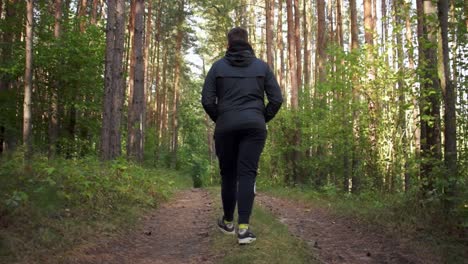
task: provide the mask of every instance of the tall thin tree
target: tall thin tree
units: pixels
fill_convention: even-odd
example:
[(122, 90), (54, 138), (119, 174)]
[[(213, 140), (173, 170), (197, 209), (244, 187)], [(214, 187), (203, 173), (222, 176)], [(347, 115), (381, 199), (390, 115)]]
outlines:
[(33, 17), (34, 9), (34, 0), (27, 0), (27, 11), (25, 45), (26, 54), (25, 59), (24, 88), (23, 118), (23, 143), (25, 146), (25, 158), (27, 162), (30, 159), (32, 154), (32, 111), (31, 107), (32, 101), (32, 78), (33, 56), (33, 29), (34, 21)]
[(135, 7), (133, 16), (134, 18), (134, 33), (132, 49), (134, 53), (132, 55), (135, 59), (135, 64), (133, 68), (134, 72), (133, 77), (133, 90), (132, 96), (129, 100), (133, 101), (132, 102), (129, 107), (128, 113), (128, 122), (127, 155), (130, 159), (134, 159), (140, 162), (143, 162), (144, 146), (144, 128), (145, 124), (144, 115), (146, 102), (145, 99), (145, 93), (144, 86), (145, 82), (144, 75), (145, 75), (144, 68), (144, 7), (144, 0), (135, 0)]

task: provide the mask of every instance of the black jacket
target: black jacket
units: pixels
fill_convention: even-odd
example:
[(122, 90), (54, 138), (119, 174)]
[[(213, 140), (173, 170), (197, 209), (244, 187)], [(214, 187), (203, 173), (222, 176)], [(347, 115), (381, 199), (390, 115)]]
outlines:
[[(207, 74), (203, 88), (202, 95), (202, 105), (210, 117), (216, 124), (215, 132), (220, 132), (251, 128), (267, 129), (265, 123), (271, 120), (279, 110), (283, 101), (281, 91), (278, 83), (274, 75), (268, 65), (261, 60), (256, 58), (252, 49), (248, 43), (239, 42), (231, 46), (226, 53), (225, 57), (215, 62)], [(269, 102), (265, 108), (264, 98), (265, 92)]]

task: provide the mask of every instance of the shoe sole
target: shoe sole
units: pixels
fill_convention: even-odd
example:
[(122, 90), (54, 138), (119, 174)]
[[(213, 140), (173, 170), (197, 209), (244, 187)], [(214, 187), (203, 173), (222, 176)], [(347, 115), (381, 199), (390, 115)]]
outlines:
[(247, 237), (247, 238), (238, 239), (238, 243), (241, 245), (244, 245), (249, 244), (257, 240), (256, 239), (256, 238)]
[(218, 226), (218, 229), (225, 234), (233, 235), (237, 234), (235, 232), (235, 230), (234, 230), (230, 232)]

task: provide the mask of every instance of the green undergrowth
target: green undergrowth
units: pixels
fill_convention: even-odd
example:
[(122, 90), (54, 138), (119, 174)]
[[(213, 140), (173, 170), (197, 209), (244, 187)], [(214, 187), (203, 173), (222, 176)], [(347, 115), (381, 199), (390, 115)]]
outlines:
[[(305, 242), (291, 235), (288, 231), (286, 226), (281, 223), (272, 215), (258, 206), (254, 206), (253, 213), (250, 222), (251, 227), (258, 239), (250, 245), (237, 245), (237, 236), (224, 234), (216, 229), (213, 236), (213, 250), (221, 259), (216, 263), (233, 264), (243, 263), (264, 264), (281, 264), (286, 263), (291, 264), (318, 263), (311, 254)], [(208, 188), (215, 199), (216, 206), (220, 208), (219, 193), (219, 188)], [(214, 217), (219, 217), (223, 213), (217, 210)]]
[(333, 188), (325, 188), (319, 191), (308, 187), (262, 186), (256, 186), (260, 192), (265, 192), (272, 195), (308, 203), (310, 205), (329, 209), (337, 216), (351, 217), (368, 226), (403, 236), (419, 242), (424, 246), (428, 246), (450, 263), (460, 263), (466, 256), (468, 244), (462, 227), (467, 224), (454, 219), (447, 220), (447, 216), (441, 212), (441, 205), (433, 201), (422, 201), (418, 199), (417, 194), (405, 193), (389, 194), (372, 192), (362, 193), (358, 195), (340, 193)]
[(167, 199), (176, 189), (191, 186), (191, 179), (171, 170), (144, 168), (122, 159), (104, 164), (94, 157), (72, 160), (59, 159), (49, 160), (44, 157), (35, 157), (29, 166), (24, 166), (21, 152), (14, 156), (0, 159), (0, 263), (30, 262), (48, 263), (53, 260), (48, 256), (58, 255), (81, 243), (100, 236), (112, 236), (124, 227), (128, 228), (136, 223), (139, 215), (152, 208), (157, 207), (159, 203)]

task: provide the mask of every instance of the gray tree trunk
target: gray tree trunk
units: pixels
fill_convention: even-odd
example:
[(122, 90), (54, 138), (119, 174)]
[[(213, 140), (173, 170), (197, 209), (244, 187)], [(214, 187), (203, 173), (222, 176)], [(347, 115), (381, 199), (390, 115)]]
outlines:
[(107, 15), (106, 38), (105, 85), (103, 113), (103, 120), (101, 140), (101, 158), (104, 160), (111, 160), (121, 155), (121, 134), (120, 130), (124, 93), (123, 70), (122, 60), (123, 58), (125, 30), (125, 0), (110, 0), (107, 2), (108, 10)]

